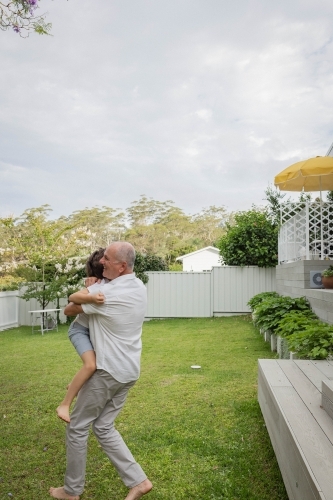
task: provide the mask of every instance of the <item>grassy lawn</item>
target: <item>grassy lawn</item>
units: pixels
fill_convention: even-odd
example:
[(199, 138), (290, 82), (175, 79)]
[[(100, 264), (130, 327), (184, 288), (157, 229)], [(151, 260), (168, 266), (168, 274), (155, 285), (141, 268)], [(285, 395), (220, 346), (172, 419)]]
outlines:
[[(144, 324), (142, 367), (141, 378), (131, 392), (123, 411), (117, 420), (117, 426), (134, 455), (154, 484), (154, 488), (147, 500), (288, 500), (277, 464), (257, 401), (257, 359), (274, 357), (260, 335), (254, 329), (248, 317), (224, 318), (187, 319), (152, 321)], [(65, 425), (56, 417), (55, 408), (62, 399), (66, 385), (82, 363), (67, 338), (67, 328), (63, 325), (58, 332), (47, 332), (42, 336), (25, 327), (0, 332), (1, 368), (0, 400), (1, 414), (0, 485), (0, 499), (36, 500), (48, 498), (48, 487), (62, 485), (65, 466)], [(102, 451), (94, 437), (90, 435), (88, 452), (86, 488), (81, 500), (124, 500), (127, 491)], [(202, 365), (200, 370), (190, 369), (191, 365)]]

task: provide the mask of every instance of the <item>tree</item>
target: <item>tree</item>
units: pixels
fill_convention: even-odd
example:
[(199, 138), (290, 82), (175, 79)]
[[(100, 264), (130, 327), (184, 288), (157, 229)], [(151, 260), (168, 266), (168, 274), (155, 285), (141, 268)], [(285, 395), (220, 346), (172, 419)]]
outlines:
[(139, 252), (155, 254), (161, 257), (165, 258), (171, 248), (175, 249), (178, 246), (184, 246), (184, 240), (192, 238), (193, 228), (191, 224), (190, 216), (185, 215), (183, 211), (179, 208), (174, 206), (173, 201), (160, 202), (146, 197), (142, 195), (140, 200), (133, 202), (127, 210), (128, 218), (131, 226), (125, 234), (125, 240), (131, 242)]
[(134, 267), (134, 271), (137, 277), (143, 281), (143, 283), (148, 283), (148, 278), (146, 272), (151, 271), (167, 271), (168, 267), (167, 263), (162, 258), (152, 254), (143, 254), (137, 251), (136, 258)]
[(50, 302), (56, 301), (59, 308), (59, 298), (67, 297), (82, 288), (83, 284), (83, 280), (86, 276), (85, 269), (86, 256), (82, 257), (76, 257), (64, 258), (57, 262), (52, 261), (45, 263), (43, 267), (34, 265), (31, 268), (26, 266), (19, 267), (15, 273), (24, 276), (26, 281), (24, 293), (20, 296), (24, 300), (29, 300), (34, 297), (40, 304), (42, 309), (45, 309)]
[(118, 209), (115, 209), (105, 206), (100, 207), (87, 208), (73, 212), (68, 218), (68, 220), (73, 226), (81, 228), (81, 230), (85, 232), (87, 237), (90, 242), (90, 252), (99, 247), (103, 248), (109, 245), (112, 241), (121, 240), (126, 231), (125, 220), (124, 221), (125, 214)]
[(0, 29), (5, 30), (11, 28), (22, 37), (28, 37), (31, 32), (35, 32), (39, 34), (48, 34), (52, 27), (51, 23), (46, 23), (45, 20), (44, 15), (36, 15), (36, 11), (38, 8), (38, 0), (13, 0), (5, 2), (0, 0)]
[(158, 201), (151, 198), (149, 200), (145, 195), (141, 195), (140, 199), (132, 202), (130, 207), (126, 210), (131, 227), (144, 226), (160, 222), (161, 218), (174, 206), (174, 202), (170, 200), (163, 202)]
[(17, 218), (12, 217), (0, 219), (0, 224), (2, 239), (2, 249), (1, 262), (7, 262), (7, 266), (16, 267), (21, 264), (25, 264), (31, 267), (34, 265), (43, 269), (43, 263), (53, 262), (57, 262), (67, 256), (73, 256), (77, 254), (86, 254), (90, 243), (89, 238), (85, 229), (81, 227), (76, 222), (63, 217), (57, 220), (49, 220), (49, 216), (51, 209), (47, 204), (40, 207), (28, 209), (24, 211), (22, 215)]
[(260, 267), (275, 267), (278, 262), (278, 225), (271, 219), (267, 210), (260, 210), (254, 207), (250, 211), (235, 213), (235, 226), (227, 225), (227, 232), (219, 241), (217, 245), (220, 251), (224, 264), (240, 266), (256, 265)]
[[(56, 220), (49, 220), (51, 208), (47, 205), (26, 210), (20, 217), (0, 218), (0, 278), (4, 278), (6, 287), (14, 276), (35, 284), (28, 287), (26, 298), (36, 297), (44, 308), (61, 290), (66, 292), (65, 288), (66, 273), (62, 274), (59, 269), (65, 267), (69, 259), (85, 258), (98, 247), (104, 248), (113, 241), (122, 240), (131, 242), (139, 253), (148, 256), (152, 255), (164, 262), (156, 267), (149, 267), (145, 270), (164, 270), (174, 265), (177, 269), (182, 266), (176, 264), (176, 257), (215, 243), (226, 232), (226, 222), (231, 223), (232, 215), (227, 213), (224, 207), (211, 206), (194, 215), (187, 215), (170, 200), (163, 202), (142, 195), (139, 200), (133, 202), (126, 212), (106, 206), (77, 210), (67, 217), (63, 216)], [(66, 274), (69, 280), (68, 286), (76, 286), (76, 273), (73, 269), (73, 280), (70, 272)]]
[(264, 191), (266, 198), (263, 199), (268, 202), (267, 212), (272, 221), (276, 224), (280, 224), (281, 215), (280, 214), (280, 208), (282, 201), (285, 197), (286, 193), (281, 194), (281, 191), (268, 185), (268, 188)]
[[(57, 270), (57, 266), (68, 258), (83, 257), (87, 255), (90, 242), (88, 236), (84, 230), (63, 217), (54, 221), (47, 220), (51, 209), (48, 205), (26, 210), (19, 218), (12, 217), (0, 219), (1, 234), (3, 238), (2, 243), (3, 247), (0, 252), (1, 266), (4, 270), (25, 279), (27, 288), (22, 296), (25, 301), (35, 297), (43, 309), (52, 301), (56, 300), (61, 289), (61, 284), (71, 279), (70, 270), (67, 265), (65, 276), (60, 276), (60, 269)], [(76, 276), (79, 266), (79, 262), (72, 274)]]
[(281, 224), (281, 219), (280, 208), (283, 203), (287, 203), (292, 206), (293, 210), (288, 211), (290, 217), (291, 217), (304, 208), (307, 201), (310, 202), (311, 200), (311, 193), (300, 192), (298, 201), (294, 202), (290, 200), (290, 197), (284, 201), (283, 200), (287, 194), (285, 193), (282, 194), (280, 190), (268, 186), (265, 192), (266, 198), (263, 199), (268, 202), (267, 208), (267, 212), (269, 216), (273, 222), (279, 225)]
[(187, 215), (171, 201), (160, 202), (142, 195), (140, 199), (132, 203), (130, 208), (126, 210), (131, 227), (125, 233), (125, 240), (130, 241), (141, 253), (153, 253), (166, 259), (169, 265), (174, 264), (177, 257), (185, 253), (184, 249), (191, 249), (188, 251), (194, 251), (205, 246), (212, 245), (224, 234), (226, 221), (232, 221), (232, 214), (228, 214), (225, 207), (211, 206), (194, 215)]
[(204, 209), (199, 213), (192, 216), (192, 222), (194, 226), (196, 238), (200, 240), (201, 246), (215, 245), (216, 241), (218, 241), (225, 232), (226, 224), (228, 223), (232, 223), (233, 219), (233, 213), (229, 214), (224, 206), (211, 206)]

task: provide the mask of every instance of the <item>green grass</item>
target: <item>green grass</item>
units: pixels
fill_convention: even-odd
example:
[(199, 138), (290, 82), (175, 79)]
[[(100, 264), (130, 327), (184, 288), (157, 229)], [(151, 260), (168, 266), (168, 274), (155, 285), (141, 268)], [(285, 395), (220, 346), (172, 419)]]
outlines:
[[(268, 347), (246, 316), (228, 318), (163, 320), (144, 323), (142, 373), (140, 379), (129, 395), (126, 405), (117, 420), (117, 426), (134, 455), (154, 484), (149, 500), (288, 500), (277, 464), (257, 401), (257, 359), (274, 357)], [(55, 409), (63, 396), (66, 385), (82, 363), (67, 338), (67, 328), (63, 326), (56, 332), (49, 332), (42, 336), (25, 327), (0, 332), (1, 372), (0, 400), (1, 414), (0, 485), (0, 499), (35, 500), (48, 498), (48, 487), (62, 485), (65, 466), (65, 424), (56, 418)], [(124, 500), (127, 491), (92, 434), (89, 439), (86, 485), (82, 500)], [(190, 369), (193, 364), (202, 365), (200, 370)]]

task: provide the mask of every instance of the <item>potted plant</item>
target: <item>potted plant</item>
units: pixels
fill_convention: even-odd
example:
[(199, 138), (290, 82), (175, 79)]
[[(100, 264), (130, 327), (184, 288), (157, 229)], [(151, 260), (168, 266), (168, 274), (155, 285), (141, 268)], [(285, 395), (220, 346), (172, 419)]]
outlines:
[(322, 279), (322, 283), (325, 289), (333, 289), (333, 265), (331, 265), (321, 273)]

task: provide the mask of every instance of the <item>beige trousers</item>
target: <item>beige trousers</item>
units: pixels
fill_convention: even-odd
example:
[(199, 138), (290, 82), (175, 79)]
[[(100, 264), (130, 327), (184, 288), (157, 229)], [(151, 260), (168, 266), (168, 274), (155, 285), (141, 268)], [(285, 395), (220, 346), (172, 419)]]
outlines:
[(73, 496), (79, 495), (83, 492), (85, 481), (87, 442), (90, 425), (102, 448), (118, 472), (125, 485), (131, 488), (145, 480), (146, 476), (140, 466), (135, 460), (119, 433), (114, 426), (114, 421), (124, 405), (128, 392), (135, 382), (124, 384), (118, 382), (108, 373), (102, 370), (97, 370), (94, 374), (84, 385), (80, 391), (72, 414), (70, 424), (67, 425), (66, 436), (67, 466), (65, 476), (64, 488), (66, 493)]

